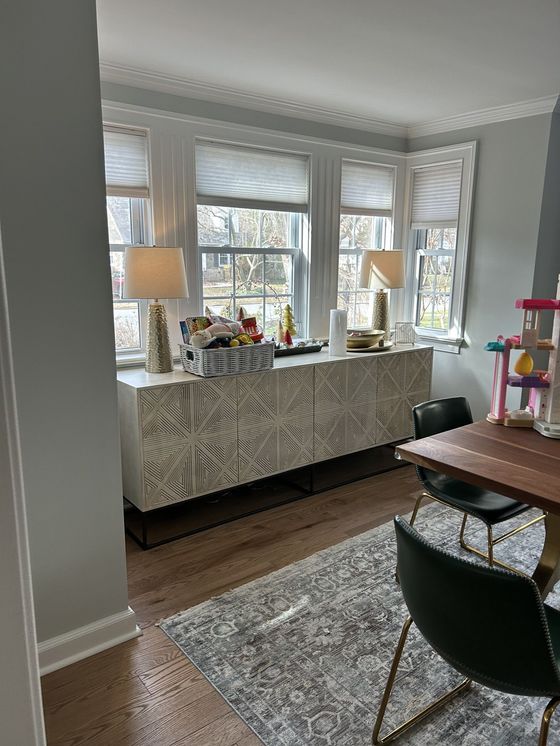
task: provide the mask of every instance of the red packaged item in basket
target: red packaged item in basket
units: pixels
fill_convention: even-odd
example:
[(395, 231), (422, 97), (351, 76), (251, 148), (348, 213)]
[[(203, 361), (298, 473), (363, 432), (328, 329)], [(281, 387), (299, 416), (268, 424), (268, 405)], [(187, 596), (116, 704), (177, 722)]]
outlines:
[(257, 325), (257, 321), (256, 317), (247, 317), (242, 320), (242, 327), (243, 331), (249, 335), (253, 341), (253, 342), (257, 342), (263, 339), (264, 335)]

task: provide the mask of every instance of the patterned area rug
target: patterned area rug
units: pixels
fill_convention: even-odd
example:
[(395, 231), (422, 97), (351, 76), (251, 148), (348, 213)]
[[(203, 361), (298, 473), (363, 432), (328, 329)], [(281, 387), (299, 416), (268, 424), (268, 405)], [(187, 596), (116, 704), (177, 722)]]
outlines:
[[(170, 618), (160, 625), (267, 746), (308, 745), (358, 746), (370, 744), (372, 727), (402, 622), (406, 614), (398, 584), (394, 581), (395, 543), (392, 523), (388, 523)], [(497, 693), (477, 685), (398, 740), (404, 745), (517, 746), (536, 744), (541, 713), (547, 701)], [(460, 680), (460, 676), (436, 656), (413, 627), (401, 664), (400, 671), (385, 724), (391, 728)], [(417, 528), (437, 544), (458, 552), (459, 514), (434, 503), (420, 510)], [(542, 546), (544, 527), (540, 523), (497, 547), (496, 556), (525, 571), (533, 570)], [(485, 530), (474, 520), (467, 537), (480, 546), (484, 546)], [(546, 602), (560, 608), (560, 597), (557, 591)], [(560, 730), (558, 717), (551, 730)]]

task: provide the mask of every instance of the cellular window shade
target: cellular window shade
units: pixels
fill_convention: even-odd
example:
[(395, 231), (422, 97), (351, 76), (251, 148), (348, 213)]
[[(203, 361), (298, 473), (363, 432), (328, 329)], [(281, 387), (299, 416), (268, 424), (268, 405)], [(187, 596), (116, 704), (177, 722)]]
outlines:
[(415, 169), (413, 176), (411, 228), (420, 229), (457, 226), (461, 193), (462, 161), (428, 166)]
[(104, 131), (104, 142), (106, 189), (108, 195), (112, 196), (149, 198), (149, 178), (147, 144), (147, 137), (145, 133), (125, 131), (106, 127)]
[(306, 156), (273, 152), (250, 148), (212, 143), (199, 143), (196, 147), (196, 178), (197, 198), (199, 204), (295, 212), (306, 212), (308, 204), (308, 160)]
[(391, 216), (393, 204), (394, 168), (376, 165), (343, 161), (342, 165), (341, 198), (341, 211), (345, 214), (351, 214), (381, 216)]

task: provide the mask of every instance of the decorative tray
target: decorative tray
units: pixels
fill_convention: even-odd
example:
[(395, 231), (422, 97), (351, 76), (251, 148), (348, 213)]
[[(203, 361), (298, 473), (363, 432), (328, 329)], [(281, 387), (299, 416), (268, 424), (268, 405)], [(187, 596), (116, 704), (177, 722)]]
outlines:
[(347, 353), (364, 353), (381, 352), (390, 349), (395, 344), (391, 341), (385, 342), (383, 346), (381, 346), (378, 344), (368, 347), (347, 349)]
[(303, 347), (283, 348), (275, 349), (274, 353), (274, 357), (280, 357), (292, 355), (302, 354), (309, 353), (320, 352), (323, 346), (322, 344), (316, 344)]

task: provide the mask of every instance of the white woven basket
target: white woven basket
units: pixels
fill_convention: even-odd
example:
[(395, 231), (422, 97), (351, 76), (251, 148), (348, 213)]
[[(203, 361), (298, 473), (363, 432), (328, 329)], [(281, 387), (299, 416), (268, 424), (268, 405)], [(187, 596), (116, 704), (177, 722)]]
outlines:
[(200, 349), (186, 344), (180, 344), (180, 358), (185, 371), (204, 377), (211, 377), (255, 372), (272, 368), (274, 360), (274, 343), (259, 343), (231, 348)]

